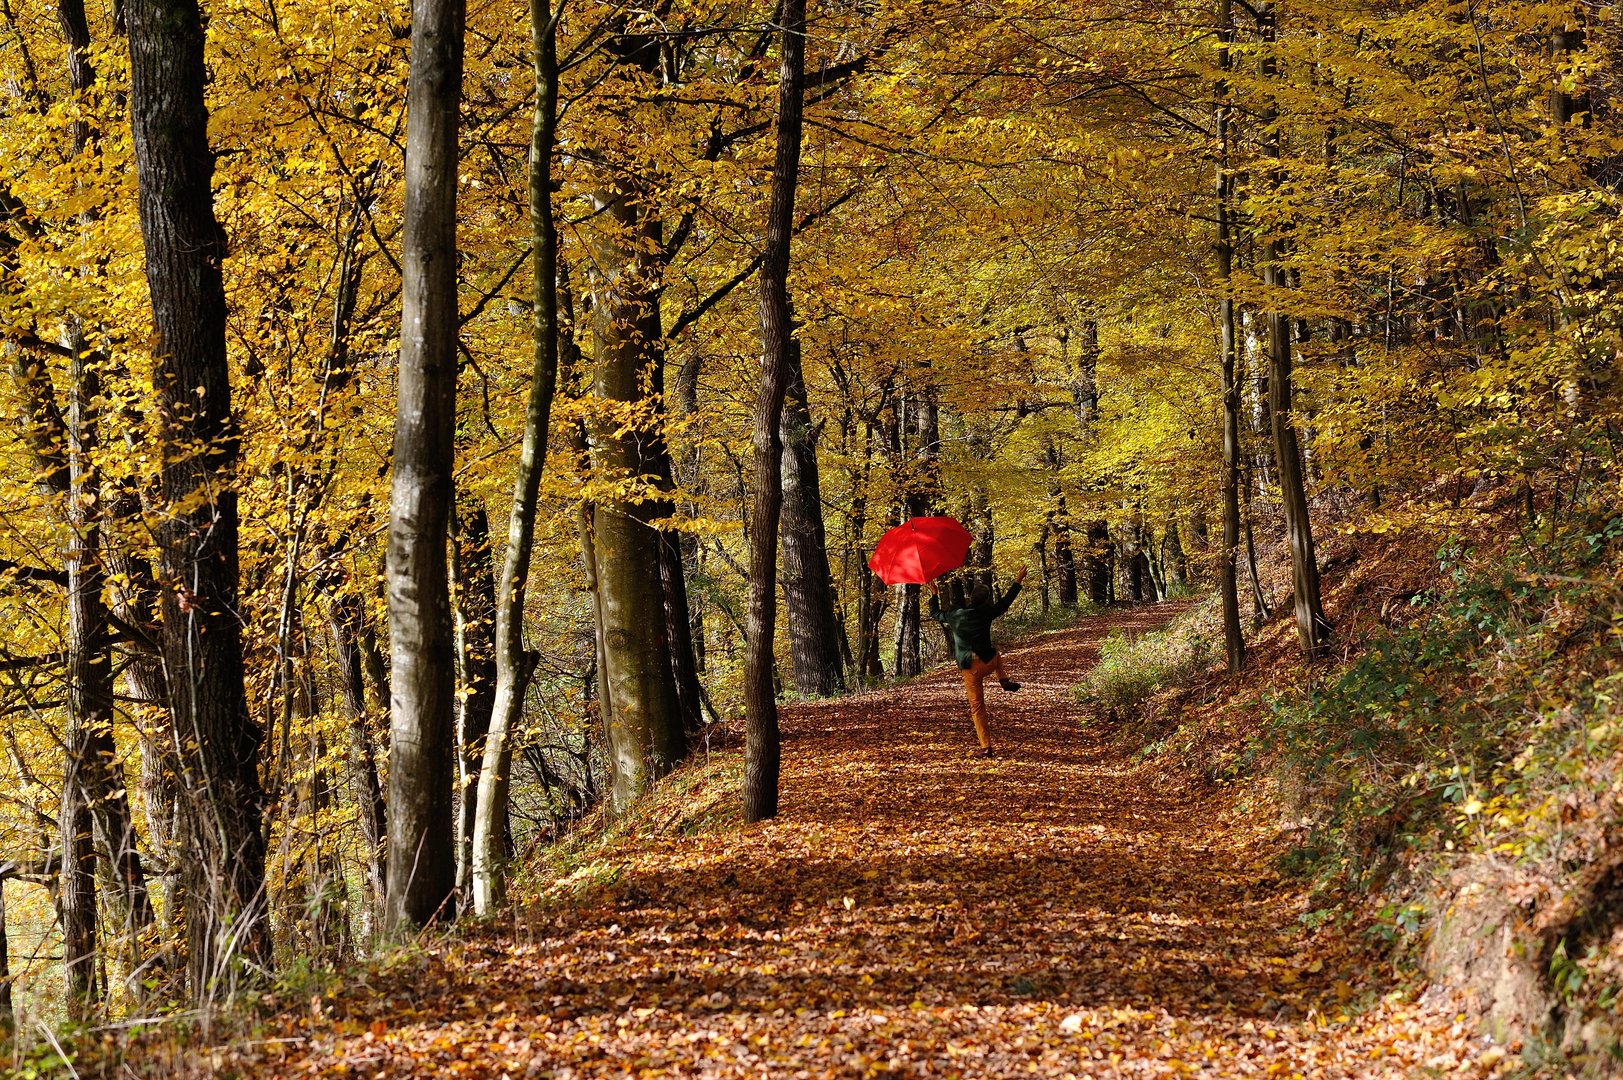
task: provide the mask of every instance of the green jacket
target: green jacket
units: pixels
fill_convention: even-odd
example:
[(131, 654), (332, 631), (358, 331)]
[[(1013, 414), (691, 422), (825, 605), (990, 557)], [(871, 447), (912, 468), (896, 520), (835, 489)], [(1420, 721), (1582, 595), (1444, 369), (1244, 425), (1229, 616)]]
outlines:
[(939, 597), (932, 595), (929, 611), (931, 617), (944, 625), (948, 630), (956, 660), (961, 669), (969, 670), (975, 657), (988, 662), (997, 654), (990, 633), (992, 622), (1005, 613), (1019, 593), (1022, 585), (1016, 581), (1003, 596), (988, 606), (959, 608), (943, 613), (940, 606)]

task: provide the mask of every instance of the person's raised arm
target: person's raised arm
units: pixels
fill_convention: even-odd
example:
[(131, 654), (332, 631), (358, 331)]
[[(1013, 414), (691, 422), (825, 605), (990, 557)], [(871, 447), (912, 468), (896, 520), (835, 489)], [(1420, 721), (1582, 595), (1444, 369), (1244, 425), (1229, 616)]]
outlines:
[(1028, 572), (1026, 567), (1022, 566), (1017, 573), (1013, 583), (1009, 589), (994, 605), (992, 611), (993, 618), (1003, 616), (1021, 591), (1022, 583)]
[(937, 583), (933, 580), (929, 582), (929, 587), (932, 594), (929, 602), (927, 615), (936, 621), (945, 623), (945, 619), (942, 611)]

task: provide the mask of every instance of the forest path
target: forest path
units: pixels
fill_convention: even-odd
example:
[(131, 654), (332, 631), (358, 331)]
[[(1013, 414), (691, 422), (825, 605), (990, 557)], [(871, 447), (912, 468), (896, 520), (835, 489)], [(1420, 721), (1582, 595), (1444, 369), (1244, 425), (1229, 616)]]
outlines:
[(576, 877), (604, 883), (496, 929), (429, 949), (365, 985), (347, 987), (258, 1054), (255, 1076), (841, 1076), (1484, 1075), (1463, 1026), (1433, 1010), (1388, 1000), (1336, 1021), (1337, 1000), (1372, 989), (1362, 974), (1302, 951), (1302, 896), (1270, 873), (1261, 832), (1227, 824), (1226, 801), (1139, 763), (1119, 735), (1085, 719), (1072, 691), (1108, 631), (1151, 629), (1172, 613), (1168, 606), (1117, 610), (1007, 650), (1008, 667), (1026, 686), (1018, 695), (988, 687), (997, 757), (977, 758), (957, 671), (941, 670), (902, 687), (786, 709), (782, 816), (759, 827), (699, 835), (632, 838)]

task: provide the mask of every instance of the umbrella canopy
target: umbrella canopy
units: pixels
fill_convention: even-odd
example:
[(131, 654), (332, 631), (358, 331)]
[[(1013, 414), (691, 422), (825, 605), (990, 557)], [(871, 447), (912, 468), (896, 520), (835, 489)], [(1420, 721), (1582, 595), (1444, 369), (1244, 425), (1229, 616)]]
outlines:
[(887, 585), (924, 584), (964, 565), (974, 538), (959, 522), (949, 517), (916, 517), (892, 528), (881, 539), (869, 561), (869, 566)]

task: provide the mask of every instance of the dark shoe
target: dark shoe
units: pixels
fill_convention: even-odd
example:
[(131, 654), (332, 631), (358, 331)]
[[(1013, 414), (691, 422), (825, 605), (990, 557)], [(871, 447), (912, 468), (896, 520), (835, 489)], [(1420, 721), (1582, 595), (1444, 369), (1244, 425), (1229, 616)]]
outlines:
[(1001, 679), (1000, 684), (1001, 688), (1008, 692), (1016, 692), (1022, 689), (1022, 684), (1011, 679)]
[(984, 757), (990, 757), (993, 755), (993, 751), (991, 747), (981, 747), (975, 752), (975, 756)]

